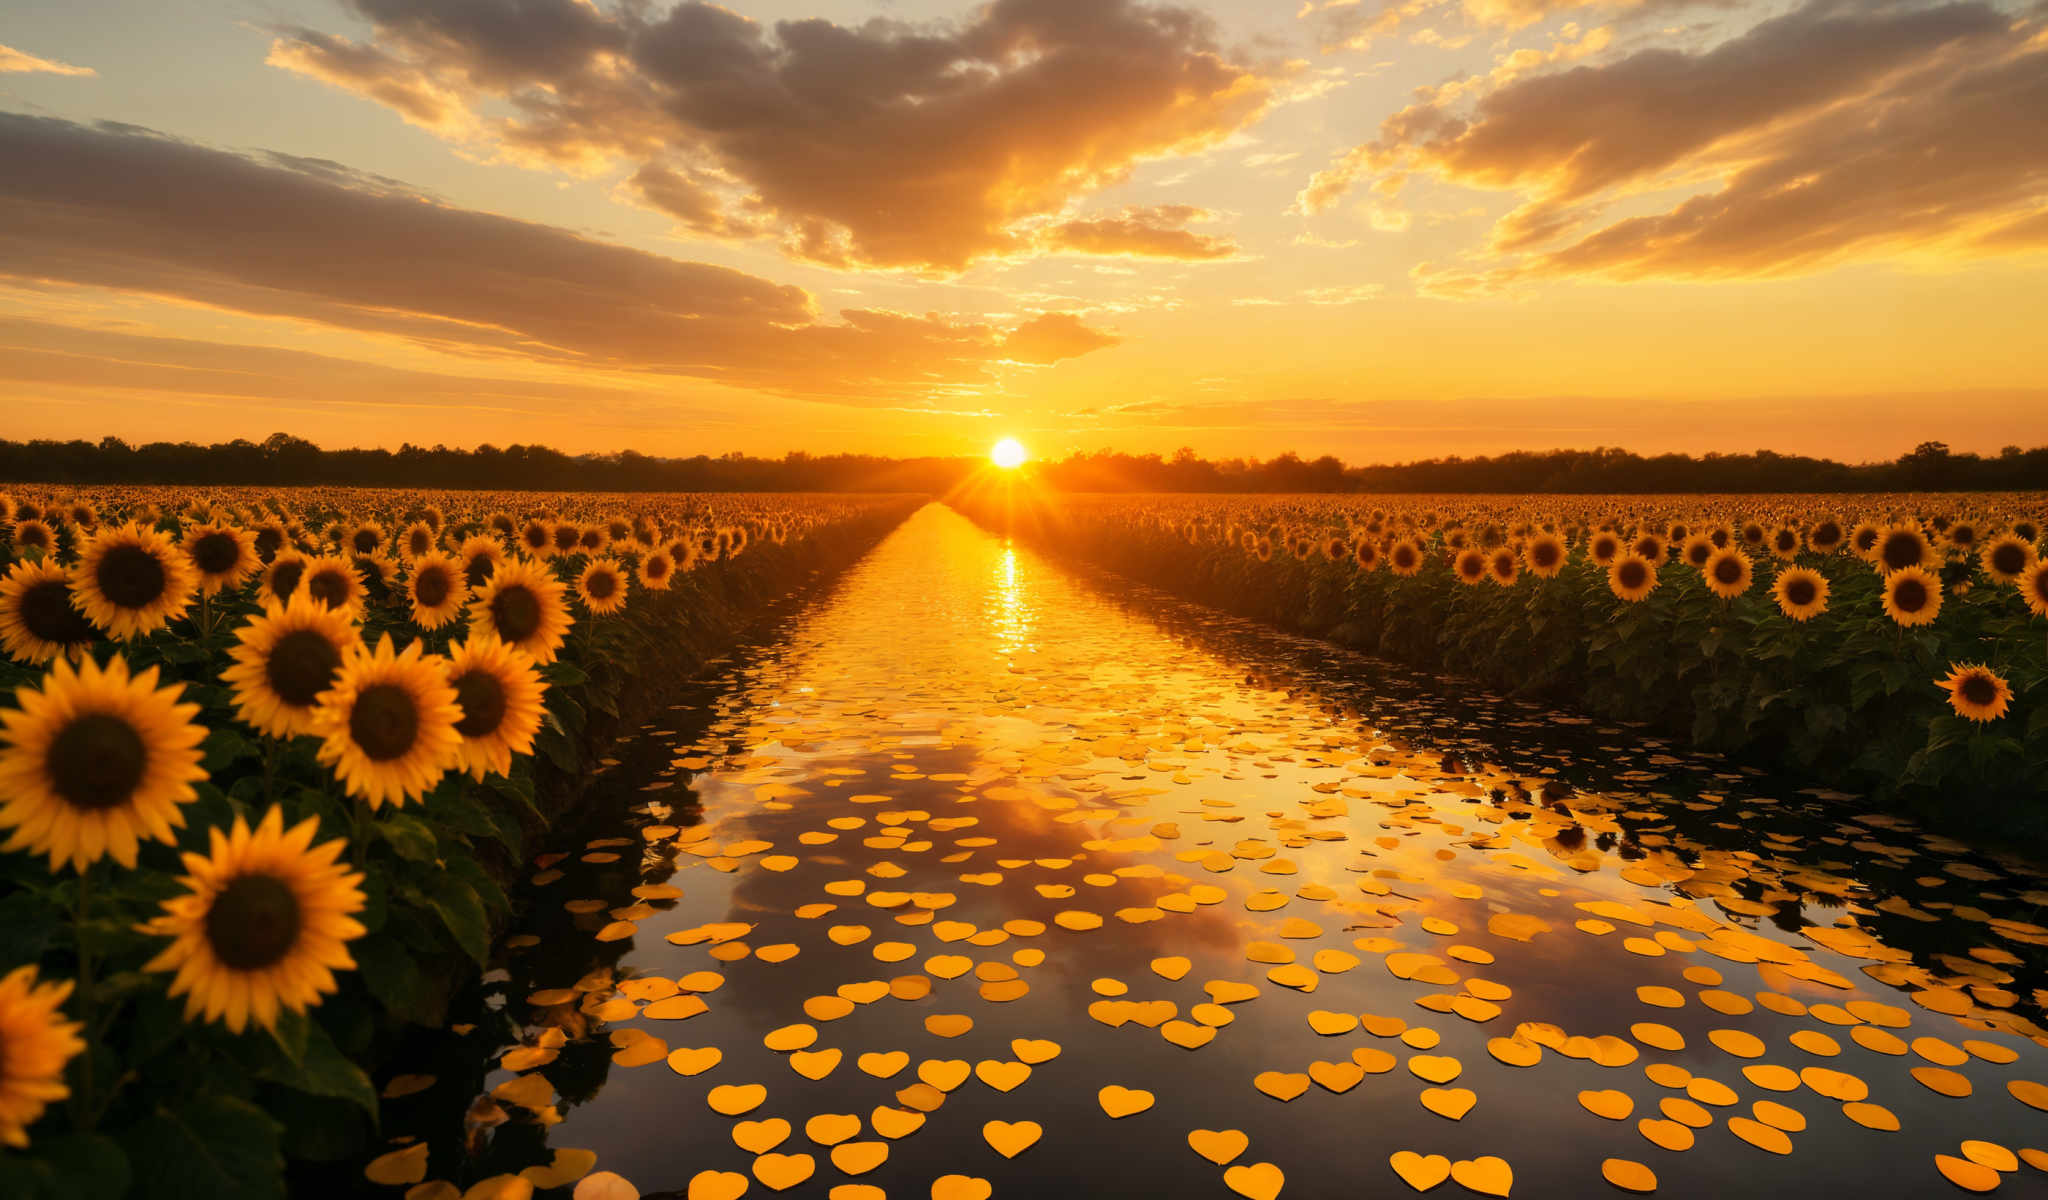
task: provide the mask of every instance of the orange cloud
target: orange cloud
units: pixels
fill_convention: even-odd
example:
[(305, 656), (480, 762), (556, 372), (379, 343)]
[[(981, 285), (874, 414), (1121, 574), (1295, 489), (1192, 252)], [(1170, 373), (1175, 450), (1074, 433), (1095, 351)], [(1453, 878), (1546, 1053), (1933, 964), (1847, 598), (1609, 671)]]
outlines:
[(88, 127), (54, 119), (0, 113), (0, 278), (106, 288), (410, 339), (444, 351), (514, 357), (555, 364), (671, 374), (850, 404), (899, 404), (947, 389), (988, 384), (999, 361), (1052, 362), (1114, 342), (1066, 314), (1049, 313), (1010, 331), (988, 323), (855, 310), (822, 321), (808, 292), (723, 267), (675, 260), (586, 238), (554, 227), (444, 205), (394, 182), (321, 160), (237, 155), (122, 126)]
[(17, 73), (44, 73), (65, 76), (91, 77), (97, 74), (94, 69), (42, 58), (0, 44), (0, 74)]
[[(632, 6), (608, 13), (575, 0), (449, 5), (422, 0), (351, 0), (376, 29), (369, 50), (306, 30), (287, 30), (271, 49), (270, 62), (379, 101), (438, 133), (486, 142), (505, 158), (590, 173), (630, 163), (629, 197), (674, 214), (687, 229), (719, 236), (776, 236), (791, 256), (836, 266), (877, 266), (952, 273), (981, 258), (1031, 253), (1021, 224), (1058, 214), (1073, 198), (1123, 178), (1138, 159), (1199, 151), (1255, 121), (1274, 101), (1274, 85), (1296, 67), (1239, 61), (1216, 46), (1208, 19), (1187, 9), (1116, 0), (994, 0), (966, 22), (950, 27), (875, 20), (850, 29), (822, 20), (784, 21), (769, 29), (718, 6), (687, 0), (657, 16)], [(444, 96), (460, 96), (464, 113), (455, 121), (440, 109)], [(479, 109), (495, 101), (512, 115), (486, 118)]]
[[(1362, 178), (1428, 175), (1453, 184), (1518, 193), (1525, 203), (1496, 222), (1489, 245), (1465, 263), (1424, 267), (1417, 284), (1440, 294), (1481, 294), (1534, 278), (1580, 275), (1695, 279), (1770, 275), (1915, 250), (1988, 254), (2041, 246), (2039, 216), (2048, 205), (2048, 52), (2038, 28), (1982, 3), (1857, 8), (1832, 0), (1818, 0), (1702, 52), (1647, 49), (1606, 64), (1509, 79), (1466, 106), (1464, 89), (1440, 89), (1384, 121), (1377, 140), (1348, 152), (1303, 191), (1303, 208), (1326, 207)], [(1653, 212), (1596, 225), (1603, 211), (1664, 192), (1682, 193)]]
[(1215, 219), (1215, 214), (1187, 204), (1127, 208), (1114, 215), (1064, 221), (1048, 227), (1041, 235), (1040, 244), (1051, 252), (1093, 255), (1173, 259), (1191, 261), (1211, 261), (1235, 257), (1239, 247), (1229, 238), (1198, 234), (1184, 227), (1191, 223)]

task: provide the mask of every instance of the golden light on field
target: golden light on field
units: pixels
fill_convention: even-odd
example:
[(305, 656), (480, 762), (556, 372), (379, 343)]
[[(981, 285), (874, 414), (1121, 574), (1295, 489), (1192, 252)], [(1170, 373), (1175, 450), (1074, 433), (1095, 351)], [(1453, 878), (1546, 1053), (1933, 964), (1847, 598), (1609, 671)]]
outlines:
[(1014, 469), (1022, 465), (1028, 457), (1025, 447), (1016, 439), (1007, 437), (1000, 440), (990, 451), (990, 459), (995, 466), (1005, 469)]

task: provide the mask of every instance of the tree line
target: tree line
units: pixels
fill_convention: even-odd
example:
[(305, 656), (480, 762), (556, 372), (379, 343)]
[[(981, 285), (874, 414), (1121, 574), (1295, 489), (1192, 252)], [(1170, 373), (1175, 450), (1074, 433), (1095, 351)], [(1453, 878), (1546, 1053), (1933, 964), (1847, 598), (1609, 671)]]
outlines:
[[(633, 452), (571, 454), (538, 445), (324, 449), (307, 440), (279, 432), (259, 443), (242, 439), (209, 445), (157, 442), (136, 446), (119, 439), (0, 441), (0, 480), (43, 483), (291, 486), (320, 484), (392, 487), (569, 491), (898, 491), (943, 494), (988, 466), (979, 456), (898, 458), (851, 454), (756, 457), (738, 454), (662, 457)], [(1211, 460), (1185, 448), (1170, 456), (1101, 451), (1031, 464), (1030, 474), (1059, 490), (1175, 492), (1546, 493), (1819, 492), (2048, 490), (2048, 448), (2007, 447), (1994, 457), (1956, 451), (1930, 440), (1892, 461), (1857, 464), (1774, 452), (1640, 455), (1619, 449), (1527, 451), (1490, 456), (1450, 456), (1397, 464), (1348, 466), (1333, 456)]]

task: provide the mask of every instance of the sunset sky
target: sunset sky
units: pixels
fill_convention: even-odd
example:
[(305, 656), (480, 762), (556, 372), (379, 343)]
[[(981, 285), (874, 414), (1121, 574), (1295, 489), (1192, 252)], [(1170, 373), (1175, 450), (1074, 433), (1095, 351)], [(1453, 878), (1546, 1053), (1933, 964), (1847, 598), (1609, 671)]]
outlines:
[(105, 0), (10, 7), (0, 44), (0, 436), (220, 440), (288, 431), (328, 445), (544, 442), (574, 451), (967, 453), (1013, 433), (1040, 455), (1103, 447), (1219, 456), (1334, 453), (1353, 462), (1558, 446), (1811, 452), (1854, 460), (1894, 456), (1929, 437), (1981, 452), (2048, 438), (2048, 3), (1706, 0), (1216, 0), (1156, 5), (1107, 0), (780, 0), (724, 6), (663, 0), (251, 0), (217, 5)]

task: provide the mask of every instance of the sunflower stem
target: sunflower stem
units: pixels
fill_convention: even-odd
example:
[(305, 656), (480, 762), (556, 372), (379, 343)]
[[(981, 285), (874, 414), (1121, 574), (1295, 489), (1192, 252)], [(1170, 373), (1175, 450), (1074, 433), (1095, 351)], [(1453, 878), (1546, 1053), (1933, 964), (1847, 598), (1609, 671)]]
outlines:
[[(75, 900), (74, 935), (78, 963), (77, 972), (80, 1017), (85, 1028), (93, 1031), (94, 988), (92, 947), (87, 933), (93, 876), (97, 867), (97, 862), (88, 864), (79, 870)], [(95, 1084), (95, 1046), (98, 1037), (88, 1037), (84, 1043), (82, 1078), (74, 1109), (74, 1123), (82, 1132), (91, 1133), (98, 1115), (92, 1100)]]

